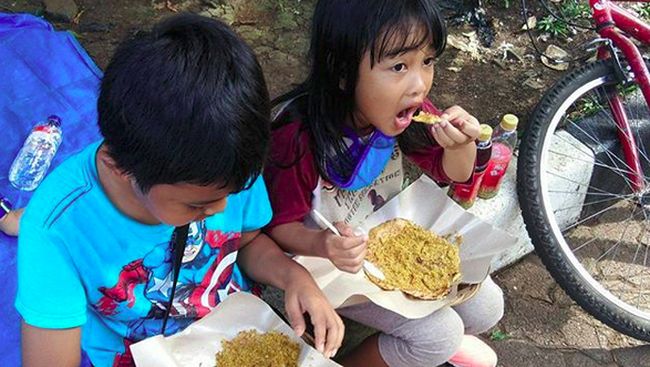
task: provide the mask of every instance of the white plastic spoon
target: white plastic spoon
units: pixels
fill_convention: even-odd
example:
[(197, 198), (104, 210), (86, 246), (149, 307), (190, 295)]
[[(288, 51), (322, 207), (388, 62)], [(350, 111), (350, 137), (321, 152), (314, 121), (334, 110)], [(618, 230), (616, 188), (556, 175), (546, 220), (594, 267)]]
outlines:
[[(377, 268), (374, 264), (364, 259), (363, 266), (365, 270), (373, 276), (381, 280), (385, 280), (385, 276), (381, 270)], [(331, 231), (337, 236), (341, 236), (341, 235), (337, 228), (330, 222), (317, 210), (313, 210), (313, 212), (318, 219), (323, 224)]]

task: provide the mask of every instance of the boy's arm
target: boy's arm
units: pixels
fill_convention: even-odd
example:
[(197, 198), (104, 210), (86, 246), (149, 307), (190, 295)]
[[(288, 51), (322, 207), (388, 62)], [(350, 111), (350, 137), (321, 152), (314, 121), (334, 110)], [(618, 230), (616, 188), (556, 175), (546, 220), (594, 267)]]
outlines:
[(79, 367), (81, 357), (80, 342), (81, 328), (77, 327), (68, 329), (46, 329), (34, 327), (22, 322), (21, 330), (22, 358), (23, 367), (47, 367), (51, 366), (72, 367)]
[(328, 357), (333, 356), (341, 344), (344, 332), (344, 327), (341, 320), (324, 296), (309, 273), (301, 266), (286, 256), (274, 242), (267, 236), (259, 231), (243, 232), (241, 241), (242, 245), (237, 260), (241, 267), (249, 277), (258, 282), (271, 285), (285, 291), (285, 308), (292, 327), (299, 336), (305, 331), (305, 321), (303, 316), (305, 312), (309, 314), (314, 327), (315, 345), (317, 349)]

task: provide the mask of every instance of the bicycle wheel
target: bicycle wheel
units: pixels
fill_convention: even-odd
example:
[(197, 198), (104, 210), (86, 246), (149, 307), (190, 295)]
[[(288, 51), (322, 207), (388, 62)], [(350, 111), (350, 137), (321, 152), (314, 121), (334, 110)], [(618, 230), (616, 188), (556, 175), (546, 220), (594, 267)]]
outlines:
[[(525, 224), (537, 253), (552, 276), (572, 299), (593, 316), (618, 331), (641, 340), (650, 341), (650, 233), (649, 186), (650, 113), (639, 88), (634, 82), (623, 81), (618, 79), (612, 61), (598, 61), (584, 66), (566, 75), (540, 101), (532, 115), (522, 139), (518, 165), (518, 196)], [(644, 174), (645, 193), (635, 194), (627, 174), (631, 170), (625, 161), (618, 135), (619, 129), (614, 122), (609, 104), (612, 90), (620, 98), (632, 129)]]

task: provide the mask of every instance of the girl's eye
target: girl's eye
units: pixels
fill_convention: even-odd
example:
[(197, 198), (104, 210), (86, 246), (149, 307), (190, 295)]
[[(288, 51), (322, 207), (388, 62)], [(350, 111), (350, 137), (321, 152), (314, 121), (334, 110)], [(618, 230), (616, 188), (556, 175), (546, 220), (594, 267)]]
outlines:
[(400, 72), (406, 70), (406, 65), (404, 63), (401, 63), (397, 64), (392, 67), (393, 71)]
[(424, 60), (424, 65), (427, 66), (432, 66), (434, 63), (434, 57), (429, 57)]

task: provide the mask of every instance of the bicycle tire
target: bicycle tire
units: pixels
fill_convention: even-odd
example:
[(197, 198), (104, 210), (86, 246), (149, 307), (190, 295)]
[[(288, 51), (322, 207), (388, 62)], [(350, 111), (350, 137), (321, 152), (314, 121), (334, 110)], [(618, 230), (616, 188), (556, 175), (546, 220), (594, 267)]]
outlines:
[[(565, 75), (545, 94), (536, 107), (526, 127), (522, 138), (519, 152), (517, 174), (518, 183), (517, 188), (519, 201), (527, 231), (530, 236), (536, 252), (551, 275), (563, 289), (577, 304), (594, 317), (614, 329), (639, 340), (650, 341), (650, 313), (637, 312), (623, 306), (600, 289), (594, 283), (595, 279), (585, 276), (585, 266), (577, 263), (578, 259), (574, 252), (582, 251), (581, 248), (569, 249), (565, 238), (562, 229), (552, 228), (556, 213), (547, 201), (550, 190), (543, 187), (542, 177), (547, 174), (541, 170), (548, 163), (543, 163), (544, 151), (550, 151), (547, 135), (555, 132), (555, 127), (560, 125), (559, 120), (552, 127), (553, 121), (568, 108), (563, 106), (581, 93), (586, 94), (585, 88), (591, 83), (615, 86), (620, 83), (614, 64), (608, 60), (603, 60), (584, 65)], [(641, 202), (641, 209), (645, 216), (646, 210)], [(647, 248), (643, 248), (647, 258)]]

